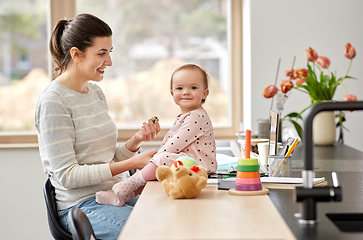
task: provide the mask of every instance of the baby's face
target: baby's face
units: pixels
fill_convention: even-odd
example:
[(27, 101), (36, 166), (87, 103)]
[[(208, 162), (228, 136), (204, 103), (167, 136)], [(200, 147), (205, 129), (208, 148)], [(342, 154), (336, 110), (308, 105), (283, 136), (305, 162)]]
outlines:
[(182, 114), (184, 114), (190, 111), (197, 109), (202, 108), (201, 104), (202, 100), (206, 98), (209, 92), (205, 87), (202, 74), (199, 70), (195, 69), (182, 69), (174, 74), (172, 88), (171, 93), (174, 99), (174, 102), (181, 108)]

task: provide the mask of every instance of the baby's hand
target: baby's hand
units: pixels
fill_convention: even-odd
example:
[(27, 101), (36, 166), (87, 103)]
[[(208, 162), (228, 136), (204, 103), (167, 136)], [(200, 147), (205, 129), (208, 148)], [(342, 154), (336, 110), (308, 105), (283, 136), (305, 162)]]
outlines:
[(144, 122), (143, 125), (140, 130), (135, 135), (136, 139), (139, 141), (148, 141), (152, 140), (160, 133), (161, 129), (159, 123), (159, 119), (156, 117), (154, 117), (150, 119), (149, 118), (148, 122)]

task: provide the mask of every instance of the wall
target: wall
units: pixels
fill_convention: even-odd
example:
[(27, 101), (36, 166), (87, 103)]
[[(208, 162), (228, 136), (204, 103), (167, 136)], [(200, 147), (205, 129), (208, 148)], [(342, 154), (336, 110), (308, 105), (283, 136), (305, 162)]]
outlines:
[(18, 240), (26, 239), (29, 240), (43, 240), (52, 239), (48, 226), (46, 208), (42, 190), (46, 178), (39, 155), (38, 149), (0, 149), (0, 179), (2, 192), (0, 202), (0, 210), (1, 214), (0, 223), (0, 227), (1, 239)]
[[(309, 46), (316, 50), (318, 54), (329, 57), (331, 61), (330, 70), (336, 71), (338, 76), (344, 76), (349, 66), (349, 61), (343, 54), (343, 49), (346, 43), (350, 42), (355, 48), (357, 52), (349, 75), (357, 78), (357, 80), (346, 79), (344, 83), (350, 93), (355, 93), (359, 100), (363, 100), (363, 14), (363, 1), (358, 0), (250, 0), (251, 10), (251, 87), (252, 129), (257, 129), (257, 120), (268, 117), (271, 101), (262, 96), (263, 89), (269, 85), (274, 84), (279, 58), (282, 58), (278, 78), (278, 88), (280, 81), (286, 79), (285, 70), (291, 67), (295, 55), (296, 57), (295, 67), (306, 67), (305, 51)], [(363, 111), (358, 112), (346, 113), (347, 120), (345, 124), (349, 131), (344, 131), (345, 144), (362, 151), (363, 142), (362, 137), (363, 129), (360, 125), (363, 119)], [(295, 111), (299, 112), (310, 104), (310, 99), (306, 94), (293, 90), (286, 103), (282, 115)], [(343, 100), (345, 93), (341, 85), (337, 90), (334, 99)]]

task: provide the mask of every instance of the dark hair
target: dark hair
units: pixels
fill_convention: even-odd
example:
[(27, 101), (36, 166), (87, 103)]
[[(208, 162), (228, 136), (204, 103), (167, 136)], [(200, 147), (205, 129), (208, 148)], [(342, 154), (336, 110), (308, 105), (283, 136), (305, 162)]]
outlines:
[[(209, 85), (209, 76), (206, 71), (199, 66), (195, 64), (186, 64), (179, 67), (172, 73), (171, 78), (170, 84), (170, 88), (172, 91), (173, 79), (174, 75), (181, 70), (186, 69), (194, 69), (198, 70), (202, 73), (205, 89), (208, 89)], [(205, 101), (205, 99), (202, 99), (202, 105)]]
[(84, 52), (87, 48), (92, 46), (96, 37), (108, 37), (112, 36), (112, 31), (110, 27), (103, 21), (95, 16), (88, 14), (80, 14), (72, 19), (68, 20), (60, 20), (55, 27), (51, 35), (49, 46), (53, 59), (55, 64), (54, 71), (59, 71), (59, 75), (66, 70), (69, 63), (71, 59), (70, 51), (72, 47), (77, 47), (80, 51)]

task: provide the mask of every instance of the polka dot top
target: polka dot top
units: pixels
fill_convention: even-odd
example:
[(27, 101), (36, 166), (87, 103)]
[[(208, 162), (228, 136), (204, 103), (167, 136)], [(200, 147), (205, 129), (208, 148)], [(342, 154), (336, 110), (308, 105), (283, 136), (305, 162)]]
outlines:
[(151, 160), (158, 166), (163, 165), (170, 166), (179, 156), (189, 156), (196, 160), (199, 164), (206, 169), (208, 173), (215, 172), (217, 168), (216, 155), (216, 147), (212, 123), (207, 113), (204, 109), (197, 109), (187, 113), (184, 115), (179, 115), (173, 124), (172, 128), (168, 131), (163, 140), (163, 142), (159, 150)]

